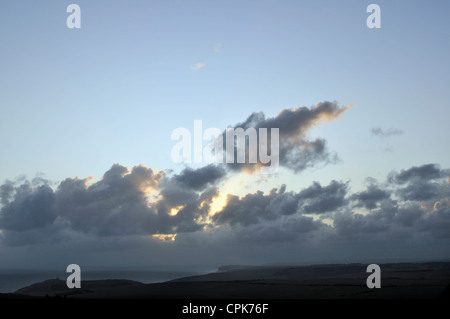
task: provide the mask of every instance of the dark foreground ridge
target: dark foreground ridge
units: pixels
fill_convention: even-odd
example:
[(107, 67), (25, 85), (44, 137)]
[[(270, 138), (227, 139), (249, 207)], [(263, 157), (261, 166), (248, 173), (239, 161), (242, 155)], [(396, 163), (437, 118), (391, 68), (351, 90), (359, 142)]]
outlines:
[(13, 294), (0, 294), (0, 298), (54, 298), (77, 299), (233, 299), (414, 299), (424, 299), (449, 298), (450, 270), (450, 262), (436, 262), (432, 263), (403, 263), (381, 264), (381, 289), (369, 289), (366, 285), (366, 280), (369, 275), (366, 271), (367, 264), (344, 264), (303, 266), (293, 265), (269, 266), (226, 266), (219, 268), (218, 272), (203, 275), (187, 277), (161, 283), (148, 284), (127, 280), (106, 280), (82, 281), (80, 289), (68, 289), (64, 280), (49, 280), (20, 289)]

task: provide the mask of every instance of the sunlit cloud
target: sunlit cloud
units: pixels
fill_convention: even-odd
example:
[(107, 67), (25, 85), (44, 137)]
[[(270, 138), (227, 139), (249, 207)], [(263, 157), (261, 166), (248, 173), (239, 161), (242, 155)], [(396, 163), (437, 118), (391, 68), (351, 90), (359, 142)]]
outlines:
[(211, 216), (222, 210), (225, 206), (227, 202), (227, 196), (225, 195), (221, 195), (214, 198), (211, 204), (210, 216)]
[(169, 215), (172, 216), (176, 216), (180, 210), (181, 210), (186, 206), (180, 205), (179, 206), (171, 208)]
[(159, 241), (166, 242), (175, 242), (177, 235), (178, 234), (153, 234), (152, 237), (153, 238)]

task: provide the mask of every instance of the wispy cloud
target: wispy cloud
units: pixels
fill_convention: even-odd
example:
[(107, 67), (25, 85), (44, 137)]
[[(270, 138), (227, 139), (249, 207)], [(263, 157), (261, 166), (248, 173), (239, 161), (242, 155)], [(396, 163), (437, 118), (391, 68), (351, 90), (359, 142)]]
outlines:
[(386, 138), (397, 135), (403, 135), (404, 132), (402, 130), (390, 128), (391, 129), (383, 129), (379, 127), (374, 127), (371, 129), (371, 133), (376, 136), (383, 137), (381, 138)]
[(216, 52), (220, 52), (222, 47), (222, 44), (221, 43), (217, 43), (214, 48), (215, 53)]
[(196, 71), (200, 70), (201, 69), (206, 66), (206, 62), (199, 62), (194, 65), (191, 65), (191, 70)]

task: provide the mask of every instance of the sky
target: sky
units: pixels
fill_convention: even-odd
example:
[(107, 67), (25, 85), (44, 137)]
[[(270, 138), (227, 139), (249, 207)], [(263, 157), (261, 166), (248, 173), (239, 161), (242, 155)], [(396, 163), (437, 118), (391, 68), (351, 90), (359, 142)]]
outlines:
[[(68, 29), (66, 8), (73, 1), (2, 1), (0, 13), (0, 267), (62, 267), (67, 264), (116, 266), (249, 263), (362, 261), (450, 259), (450, 185), (449, 113), (450, 29), (448, 1), (287, 1), (75, 1), (81, 9), (81, 28)], [(177, 142), (171, 139), (172, 132), (179, 127), (194, 131), (194, 120), (202, 120), (203, 128), (252, 127), (280, 129), (280, 168), (276, 174), (261, 174), (258, 165), (175, 163), (170, 155)], [(381, 28), (368, 28), (366, 7), (375, 2), (381, 9)]]

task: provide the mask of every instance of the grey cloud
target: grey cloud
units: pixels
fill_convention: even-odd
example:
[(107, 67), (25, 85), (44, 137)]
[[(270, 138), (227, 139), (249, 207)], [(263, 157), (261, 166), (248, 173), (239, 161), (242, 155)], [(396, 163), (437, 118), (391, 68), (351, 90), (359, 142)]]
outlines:
[[(327, 186), (316, 182), (299, 191), (286, 191), (286, 184), (267, 193), (259, 191), (240, 197), (229, 194), (224, 208), (213, 216), (209, 216), (213, 199), (220, 194), (217, 185), (223, 176), (220, 168), (214, 167), (186, 170), (178, 174), (170, 174), (141, 166), (128, 169), (120, 165), (113, 165), (98, 182), (93, 182), (88, 179), (69, 178), (65, 180), (54, 190), (43, 180), (32, 182), (6, 182), (3, 188), (3, 205), (0, 211), (0, 238), (2, 246), (21, 246), (33, 244), (84, 242), (94, 243), (99, 241), (116, 245), (135, 238), (157, 245), (149, 235), (175, 233), (179, 234), (174, 245), (178, 249), (199, 245), (214, 245), (211, 251), (224, 248), (231, 243), (237, 247), (245, 245), (250, 253), (254, 247), (267, 247), (276, 243), (290, 244), (294, 247), (336, 247), (343, 250), (356, 246), (355, 251), (364, 251), (381, 243), (381, 247), (424, 240), (437, 243), (449, 238), (450, 218), (450, 186), (447, 181), (449, 172), (425, 165), (411, 168), (389, 176), (391, 181), (384, 185), (372, 180), (366, 189), (353, 194), (349, 194), (349, 182), (331, 181)], [(430, 196), (421, 188), (413, 188), (423, 185), (432, 186)], [(334, 228), (325, 224), (324, 218), (332, 219)], [(212, 221), (213, 225), (206, 223), (209, 217)], [(314, 219), (304, 214), (315, 214)], [(358, 214), (353, 210), (356, 205)]]
[(57, 216), (55, 196), (52, 189), (48, 185), (43, 185), (33, 188), (28, 182), (15, 187), (10, 183), (6, 183), (6, 187), (2, 187), (2, 191), (6, 189), (8, 190), (2, 193), (2, 197), (5, 196), (2, 202), (4, 205), (0, 211), (0, 229), (19, 231), (23, 231), (35, 228), (41, 228), (53, 222)]
[[(265, 243), (300, 240), (300, 234), (307, 234), (317, 231), (323, 238), (343, 243), (356, 242), (377, 242), (383, 245), (389, 241), (397, 243), (401, 240), (417, 240), (437, 238), (448, 238), (450, 230), (450, 192), (447, 180), (447, 171), (443, 170), (438, 174), (423, 174), (421, 170), (413, 168), (403, 171), (402, 179), (410, 180), (407, 185), (397, 184), (379, 185), (372, 179), (366, 190), (348, 195), (348, 183), (333, 181), (325, 187), (316, 182), (299, 192), (286, 192), (284, 184), (279, 190), (274, 189), (267, 194), (260, 192), (239, 197), (230, 195), (226, 206), (213, 217), (216, 224), (226, 224), (241, 229), (235, 233), (238, 239), (246, 242)], [(324, 214), (333, 220), (334, 227), (329, 227), (320, 220), (305, 220), (304, 214)], [(418, 189), (413, 192), (411, 187), (419, 185), (430, 178), (434, 179), (429, 190)], [(368, 210), (363, 214), (352, 211), (354, 206)], [(393, 196), (403, 194), (397, 199)]]
[(225, 175), (225, 170), (221, 166), (208, 165), (208, 166), (196, 169), (187, 168), (175, 176), (162, 179), (159, 191), (161, 198), (154, 206), (156, 207), (159, 215), (168, 216), (174, 208), (177, 212), (175, 216), (170, 216), (172, 226), (172, 232), (191, 232), (199, 230), (204, 226), (200, 220), (206, 216), (209, 212), (213, 198), (219, 195), (218, 188), (214, 185), (220, 181)]
[(417, 201), (428, 200), (435, 198), (439, 195), (439, 187), (433, 183), (415, 182), (417, 183), (412, 183), (404, 188), (400, 189), (396, 192), (400, 197), (403, 200)]
[(304, 216), (297, 216), (299, 217), (283, 219), (282, 221), (266, 222), (239, 229), (236, 233), (236, 237), (242, 242), (252, 242), (261, 245), (271, 244), (285, 242), (292, 242), (297, 240), (300, 238), (304, 238), (313, 232), (325, 227), (329, 227), (321, 222), (320, 220), (314, 221), (313, 218)]
[(52, 223), (39, 228), (30, 228), (26, 230), (19, 231), (13, 230), (4, 230), (2, 235), (0, 235), (0, 240), (3, 245), (16, 247), (28, 245), (45, 244), (49, 245), (57, 243), (59, 244), (82, 240), (89, 237), (72, 229), (67, 221), (57, 217)]
[[(207, 215), (214, 197), (218, 195), (218, 189), (213, 186), (206, 189), (202, 192), (198, 190), (216, 182), (223, 176), (223, 168), (209, 166), (195, 170), (188, 169), (177, 175), (170, 177), (165, 175), (163, 171), (156, 172), (144, 166), (136, 166), (130, 170), (123, 166), (115, 164), (103, 176), (101, 180), (91, 184), (90, 179), (68, 178), (62, 181), (55, 191), (48, 184), (40, 185), (49, 182), (42, 179), (30, 182), (24, 181), (18, 186), (8, 180), (1, 186), (1, 193), (3, 206), (0, 211), (0, 228), (2, 232), (2, 243), (10, 245), (18, 245), (43, 242), (54, 239), (81, 237), (123, 236), (160, 234), (198, 231), (203, 225), (199, 218)], [(177, 209), (179, 213), (171, 214), (173, 208)]]
[(348, 236), (357, 237), (361, 234), (365, 235), (370, 234), (378, 233), (387, 231), (391, 227), (390, 223), (384, 222), (383, 217), (379, 212), (376, 212), (365, 216), (360, 214), (353, 214), (350, 212), (345, 213), (336, 215), (334, 219), (334, 224), (336, 228), (337, 233), (342, 236)]
[(390, 198), (390, 193), (386, 190), (380, 189), (378, 185), (374, 184), (370, 184), (365, 191), (356, 193), (351, 196), (351, 199), (357, 201), (357, 207), (364, 207), (368, 209), (373, 209), (377, 207), (377, 203)]
[(291, 192), (285, 192), (285, 185), (282, 185), (277, 195), (274, 189), (272, 192), (273, 198), (271, 198), (267, 207), (267, 210), (273, 212), (273, 214), (278, 216), (285, 215), (291, 215), (296, 213), (298, 208), (298, 201), (295, 194)]
[[(181, 203), (179, 203), (182, 207), (175, 216), (171, 216), (172, 223), (173, 227), (171, 233), (183, 232), (194, 232), (200, 230), (205, 224), (199, 220), (206, 217), (210, 210), (213, 198), (219, 195), (218, 188), (216, 187), (210, 187), (202, 193), (190, 193), (190, 198)], [(173, 203), (170, 203), (165, 197), (161, 202), (168, 208), (174, 208)]]
[(441, 170), (437, 164), (428, 164), (417, 167), (413, 167), (406, 170), (403, 170), (399, 173), (390, 173), (387, 180), (392, 184), (400, 186), (396, 191), (396, 193), (402, 200), (409, 201), (417, 201), (430, 200), (441, 196), (440, 192), (443, 189), (442, 184), (449, 175), (448, 170)]
[(335, 214), (333, 218), (336, 231), (340, 236), (361, 240), (365, 240), (370, 237), (385, 241), (395, 241), (399, 238), (411, 240), (430, 238), (446, 238), (450, 237), (450, 221), (449, 198), (445, 198), (428, 208), (416, 202), (399, 202), (391, 200), (384, 200), (376, 209), (365, 215), (355, 213), (349, 210)]
[(302, 191), (298, 195), (298, 199), (301, 201), (300, 210), (304, 213), (320, 214), (334, 211), (346, 204), (345, 196), (346, 196), (348, 188), (348, 183), (343, 183), (333, 180), (328, 186), (322, 187), (319, 182), (314, 182), (313, 185)]
[(417, 205), (407, 205), (407, 206), (400, 208), (392, 207), (391, 210), (395, 210), (395, 214), (393, 220), (394, 218), (395, 223), (403, 227), (413, 228), (419, 220), (420, 220), (424, 217), (426, 212), (420, 207)]
[(375, 236), (388, 238), (395, 237), (397, 232), (402, 232), (406, 229), (410, 230), (409, 234), (413, 234), (415, 225), (419, 219), (424, 217), (424, 211), (417, 205), (409, 205), (404, 207), (400, 207), (398, 202), (391, 200), (384, 200), (377, 209), (371, 211), (364, 215), (355, 213), (350, 209), (336, 214), (333, 218), (337, 233), (342, 236), (356, 238), (360, 237)]
[(381, 138), (386, 138), (397, 135), (402, 135), (404, 132), (402, 130), (390, 128), (390, 129), (383, 130), (383, 129), (379, 127), (375, 127), (371, 129), (371, 133), (376, 136), (383, 137)]
[(328, 186), (322, 187), (320, 183), (314, 182), (313, 185), (297, 193), (285, 191), (285, 184), (279, 190), (273, 189), (266, 195), (260, 191), (253, 194), (248, 194), (240, 198), (234, 195), (228, 195), (226, 206), (214, 216), (214, 221), (220, 224), (226, 223), (232, 225), (236, 224), (247, 225), (256, 224), (264, 220), (273, 220), (286, 215), (292, 215), (297, 213), (314, 214), (321, 214), (334, 211), (346, 204), (345, 198), (347, 191), (347, 183), (341, 183), (333, 180)]
[(180, 183), (185, 187), (196, 190), (200, 190), (204, 188), (209, 185), (213, 185), (227, 174), (223, 167), (211, 164), (204, 167), (195, 170), (191, 168), (184, 169), (181, 173), (176, 175), (174, 179)]
[[(286, 216), (296, 214), (299, 209), (300, 193), (286, 192), (286, 186), (282, 185), (279, 189), (274, 188), (266, 195), (261, 191), (251, 194), (247, 194), (241, 198), (235, 195), (228, 195), (225, 207), (213, 217), (214, 221), (220, 224), (228, 224), (232, 225), (239, 224), (246, 226), (258, 223), (265, 220), (273, 220), (282, 216)], [(316, 196), (321, 196), (318, 191)]]
[(0, 202), (3, 206), (4, 205), (8, 204), (12, 197), (14, 193), (14, 183), (11, 181), (7, 180), (4, 184), (0, 186)]
[(326, 145), (326, 140), (318, 138), (313, 141), (286, 141), (280, 145), (280, 161), (283, 161), (283, 165), (291, 169), (296, 172), (302, 171), (319, 163), (325, 164), (336, 163), (338, 159), (337, 155), (328, 151)]
[(435, 210), (426, 218), (421, 219), (418, 223), (417, 230), (424, 232), (430, 232), (434, 237), (443, 238), (450, 238), (450, 206), (446, 206)]
[(413, 167), (406, 170), (403, 170), (399, 173), (391, 173), (389, 177), (389, 181), (398, 184), (403, 184), (410, 181), (414, 180), (427, 181), (442, 178), (448, 176), (448, 173), (445, 171), (441, 171), (437, 164), (427, 164), (417, 167)]
[(338, 118), (342, 114), (348, 110), (348, 106), (339, 107), (336, 102), (325, 101), (325, 102), (318, 103), (313, 107), (309, 108), (304, 106), (293, 109), (285, 109), (280, 112), (277, 117), (268, 119), (259, 123), (257, 127), (266, 127), (271, 128), (276, 127), (280, 127), (280, 137), (285, 138), (291, 138), (296, 139), (300, 136), (304, 135), (313, 125), (316, 125), (318, 120), (333, 120)]
[(258, 223), (261, 220), (274, 218), (272, 211), (268, 209), (270, 200), (277, 195), (271, 194), (266, 196), (263, 192), (259, 191), (254, 194), (246, 194), (243, 198), (233, 195), (227, 195), (227, 204), (222, 210), (213, 217), (214, 221), (218, 223), (226, 223), (233, 225), (238, 223), (245, 226)]
[(69, 221), (74, 229), (84, 232), (97, 234), (102, 236), (122, 234), (153, 233), (168, 227), (166, 217), (157, 215), (153, 207), (148, 207), (146, 198), (148, 190), (156, 187), (163, 174), (159, 172), (155, 174), (152, 169), (141, 166), (134, 167), (130, 173), (127, 168), (116, 164), (106, 172), (101, 180), (91, 185), (88, 184), (89, 180), (67, 179), (60, 184), (56, 192), (57, 196), (57, 207), (59, 215)]
[[(325, 140), (320, 138), (312, 140), (308, 139), (308, 134), (311, 127), (319, 124), (322, 120), (329, 121), (337, 119), (342, 114), (348, 110), (348, 106), (339, 107), (337, 103), (325, 101), (310, 108), (304, 106), (292, 109), (283, 109), (276, 117), (268, 118), (261, 112), (252, 114), (244, 121), (233, 126), (233, 128), (242, 128), (245, 130), (249, 128), (255, 128), (258, 134), (260, 128), (266, 128), (268, 133), (268, 147), (270, 151), (271, 128), (279, 128), (279, 165), (290, 169), (295, 172), (299, 172), (318, 163), (329, 163), (337, 161), (337, 155), (328, 151)], [(234, 164), (228, 164), (228, 167), (234, 170), (241, 170), (252, 171), (257, 170), (261, 163), (256, 164), (248, 163), (248, 140), (246, 143), (246, 163), (238, 164), (236, 158), (237, 148), (236, 144), (234, 153), (235, 159)], [(225, 132), (222, 135), (225, 150)]]

